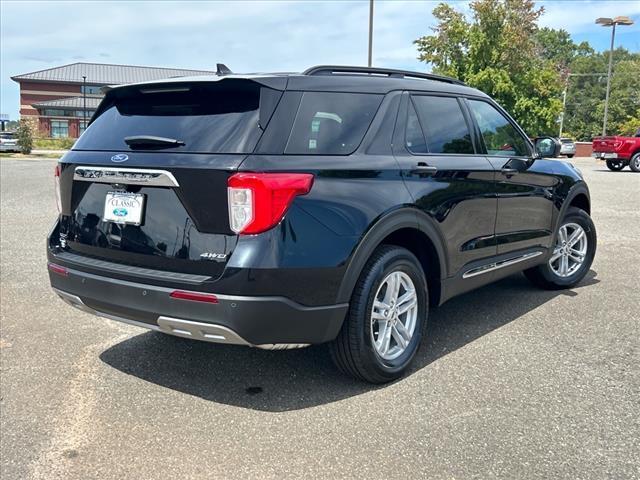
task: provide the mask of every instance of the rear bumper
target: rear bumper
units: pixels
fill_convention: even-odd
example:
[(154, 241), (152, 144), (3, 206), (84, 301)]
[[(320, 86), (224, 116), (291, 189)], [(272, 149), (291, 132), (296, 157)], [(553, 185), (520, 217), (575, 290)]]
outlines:
[(65, 267), (64, 274), (49, 270), (51, 285), (56, 293), (69, 304), (96, 315), (179, 336), (217, 343), (227, 343), (268, 348), (290, 348), (329, 341), (336, 337), (346, 313), (349, 304), (309, 307), (301, 305), (284, 297), (260, 297), (217, 295), (218, 304), (171, 298), (170, 294), (174, 289), (147, 284), (118, 280)]
[(596, 152), (592, 153), (592, 156), (599, 159), (616, 159), (620, 158), (620, 159), (624, 160), (624, 158), (621, 158), (618, 153), (612, 152)]

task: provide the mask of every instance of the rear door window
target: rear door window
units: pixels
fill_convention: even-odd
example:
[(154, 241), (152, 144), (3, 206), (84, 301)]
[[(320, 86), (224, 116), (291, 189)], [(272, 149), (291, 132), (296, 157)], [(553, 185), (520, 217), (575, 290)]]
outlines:
[(285, 151), (288, 154), (321, 155), (347, 155), (353, 153), (361, 142), (382, 100), (383, 95), (330, 92), (304, 92)]
[(262, 133), (259, 123), (260, 115), (261, 96), (270, 95), (280, 96), (281, 92), (262, 87), (255, 82), (245, 80), (221, 81), (217, 82), (159, 86), (126, 87), (121, 91), (114, 91), (110, 103), (89, 126), (74, 146), (74, 150), (131, 150), (123, 138), (131, 136), (154, 136), (179, 140), (185, 145), (161, 149), (179, 152), (204, 153), (252, 153)]
[(488, 155), (495, 156), (529, 156), (531, 152), (527, 142), (524, 138), (501, 112), (487, 102), (475, 100), (469, 100), (469, 106), (478, 125), (486, 147)]
[[(422, 152), (420, 148), (407, 145), (408, 149), (414, 153), (451, 154), (474, 154), (470, 131), (457, 99), (452, 97), (443, 97), (423, 95), (414, 95), (412, 99), (418, 119), (424, 133), (424, 138), (426, 142), (426, 148)], [(411, 120), (412, 108), (409, 109), (408, 127), (415, 129), (415, 120)]]

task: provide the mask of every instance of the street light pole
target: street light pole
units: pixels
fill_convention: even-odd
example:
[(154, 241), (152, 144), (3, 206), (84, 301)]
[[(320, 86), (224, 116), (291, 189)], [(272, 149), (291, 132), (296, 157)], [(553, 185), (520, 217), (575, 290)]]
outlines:
[(612, 31), (609, 55), (609, 61), (608, 70), (606, 91), (603, 123), (602, 136), (606, 136), (607, 123), (608, 117), (608, 108), (610, 92), (610, 85), (611, 79), (614, 43), (616, 26), (619, 25), (631, 25), (635, 22), (628, 17), (623, 16), (619, 16), (614, 18), (610, 18), (604, 17), (596, 19), (595, 23), (607, 27), (612, 26)]
[(604, 112), (603, 127), (602, 132), (602, 136), (606, 136), (607, 121), (608, 113), (608, 109), (610, 90), (610, 85), (612, 66), (612, 59), (616, 26), (616, 23), (613, 23), (612, 28), (611, 42), (609, 56), (609, 60), (608, 69), (606, 90)]
[(370, 0), (369, 5), (369, 25), (368, 48), (368, 67), (372, 67), (372, 55), (373, 33), (373, 24), (374, 4), (374, 0)]

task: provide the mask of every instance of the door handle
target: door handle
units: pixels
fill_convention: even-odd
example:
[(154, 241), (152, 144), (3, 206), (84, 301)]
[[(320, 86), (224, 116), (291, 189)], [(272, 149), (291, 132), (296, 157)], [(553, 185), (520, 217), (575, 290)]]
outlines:
[(426, 174), (433, 174), (437, 172), (437, 167), (428, 165), (427, 163), (423, 162), (418, 162), (416, 166), (412, 169), (411, 173)]
[(514, 168), (504, 167), (501, 169), (501, 173), (506, 176), (509, 177), (513, 176), (519, 173), (519, 170)]

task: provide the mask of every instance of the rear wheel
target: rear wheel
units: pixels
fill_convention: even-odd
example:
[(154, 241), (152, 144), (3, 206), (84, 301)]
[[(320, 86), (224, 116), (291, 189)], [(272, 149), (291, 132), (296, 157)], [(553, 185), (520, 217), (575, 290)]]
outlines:
[(639, 152), (634, 155), (633, 156), (630, 161), (630, 168), (635, 172), (640, 172), (640, 152)]
[(625, 162), (623, 160), (615, 159), (607, 159), (606, 162), (607, 167), (612, 171), (618, 171), (622, 170), (625, 166)]
[(568, 154), (567, 157), (569, 158), (573, 158), (574, 156), (574, 154)]
[(348, 375), (372, 383), (385, 383), (400, 377), (410, 364), (421, 342), (428, 315), (428, 297), (425, 276), (419, 261), (410, 251), (400, 247), (382, 245), (376, 250), (365, 266), (352, 295), (349, 311), (338, 337), (330, 345), (331, 356), (338, 367)]
[(571, 288), (580, 282), (590, 269), (595, 254), (597, 240), (595, 227), (589, 215), (585, 211), (571, 206), (560, 224), (553, 253), (546, 263), (524, 271), (524, 275), (534, 284), (546, 289), (558, 289)]

